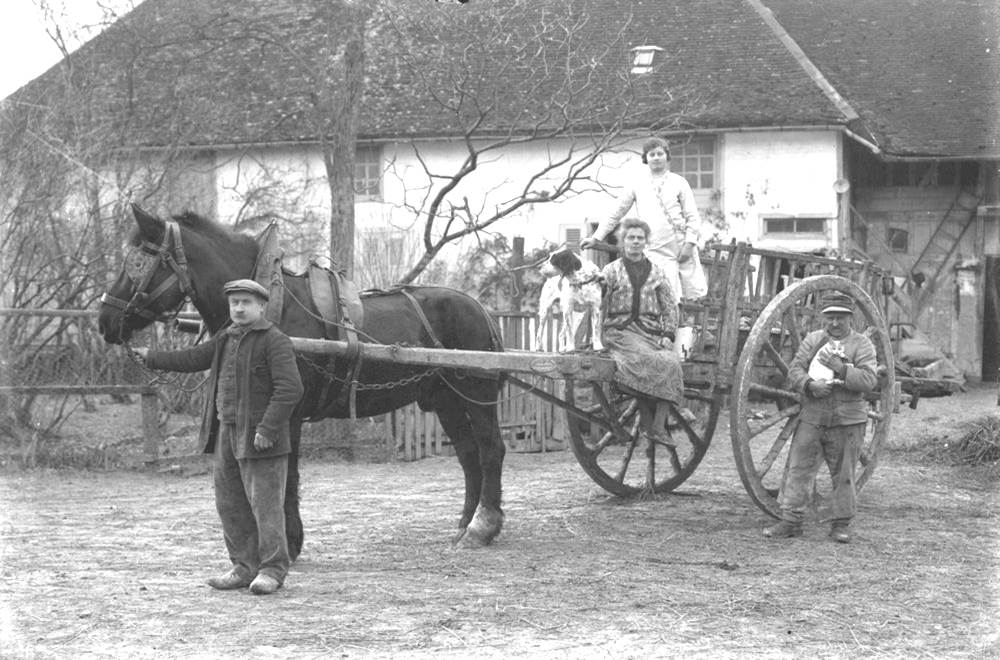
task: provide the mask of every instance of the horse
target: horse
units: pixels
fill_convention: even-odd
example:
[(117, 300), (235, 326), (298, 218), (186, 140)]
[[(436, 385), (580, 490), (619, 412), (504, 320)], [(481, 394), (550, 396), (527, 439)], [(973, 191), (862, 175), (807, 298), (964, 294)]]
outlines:
[[(405, 366), (381, 361), (363, 360), (359, 366), (345, 358), (298, 355), (297, 364), (306, 391), (290, 422), (292, 451), (289, 458), (285, 508), (289, 549), (293, 559), (300, 554), (305, 536), (299, 511), (298, 452), (303, 422), (329, 418), (381, 415), (416, 401), (424, 411), (434, 411), (454, 447), (465, 478), (464, 502), (454, 542), (462, 547), (488, 546), (500, 532), (505, 517), (501, 507), (501, 481), (505, 447), (500, 435), (497, 407), (502, 375), (483, 372)], [(156, 321), (174, 319), (186, 300), (190, 299), (212, 335), (227, 325), (229, 318), (223, 283), (253, 276), (259, 248), (255, 240), (190, 212), (165, 220), (132, 205), (136, 227), (126, 243), (127, 256), (120, 275), (102, 299), (97, 326), (106, 343), (127, 345), (134, 333)], [(503, 351), (496, 322), (478, 301), (459, 291), (443, 287), (415, 286), (362, 295), (363, 321), (356, 334), (363, 342), (485, 351)], [(278, 327), (290, 337), (324, 338), (324, 322), (310, 296), (307, 276), (283, 270), (284, 303)], [(352, 380), (356, 383), (351, 407), (344, 391)]]

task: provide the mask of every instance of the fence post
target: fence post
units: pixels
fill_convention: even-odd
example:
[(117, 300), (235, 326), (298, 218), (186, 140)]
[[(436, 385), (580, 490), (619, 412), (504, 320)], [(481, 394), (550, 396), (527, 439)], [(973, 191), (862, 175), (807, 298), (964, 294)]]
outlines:
[(147, 462), (154, 462), (158, 459), (163, 439), (162, 439), (158, 423), (159, 413), (159, 404), (155, 389), (148, 387), (141, 390), (141, 407), (144, 447)]

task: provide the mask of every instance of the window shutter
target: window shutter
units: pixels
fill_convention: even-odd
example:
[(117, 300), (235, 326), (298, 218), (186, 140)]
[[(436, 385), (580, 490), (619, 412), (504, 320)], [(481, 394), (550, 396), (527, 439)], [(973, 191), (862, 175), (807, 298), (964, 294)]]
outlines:
[(578, 228), (566, 228), (564, 240), (567, 247), (575, 250), (579, 249), (581, 238), (581, 230)]

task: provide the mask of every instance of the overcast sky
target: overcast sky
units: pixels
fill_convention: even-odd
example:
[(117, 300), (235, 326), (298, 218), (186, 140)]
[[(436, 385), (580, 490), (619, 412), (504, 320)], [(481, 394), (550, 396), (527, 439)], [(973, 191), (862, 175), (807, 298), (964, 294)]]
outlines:
[(0, 11), (0, 98), (5, 98), (23, 85), (44, 72), (58, 61), (61, 54), (46, 31), (46, 25), (52, 26), (52, 21), (46, 23), (40, 4), (50, 7), (72, 51), (96, 33), (94, 26), (100, 25), (104, 15), (101, 4), (123, 13), (142, 0), (49, 0), (2, 0)]

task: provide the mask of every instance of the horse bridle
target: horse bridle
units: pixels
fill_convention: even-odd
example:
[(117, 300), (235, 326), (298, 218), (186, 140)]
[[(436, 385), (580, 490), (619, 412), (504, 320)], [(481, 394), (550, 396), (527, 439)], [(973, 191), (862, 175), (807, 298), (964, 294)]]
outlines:
[[(195, 302), (195, 294), (187, 269), (187, 260), (184, 252), (179, 225), (174, 221), (166, 221), (162, 242), (158, 245), (145, 240), (136, 248), (143, 253), (146, 261), (141, 270), (140, 276), (134, 277), (125, 270), (135, 286), (135, 292), (130, 300), (124, 300), (105, 293), (101, 298), (101, 303), (121, 309), (123, 314), (123, 320), (132, 314), (153, 321), (169, 321), (173, 316), (167, 313), (155, 314), (147, 309), (148, 305), (168, 291), (176, 283), (188, 299)], [(173, 271), (164, 281), (151, 292), (145, 292), (161, 264), (165, 264)]]

